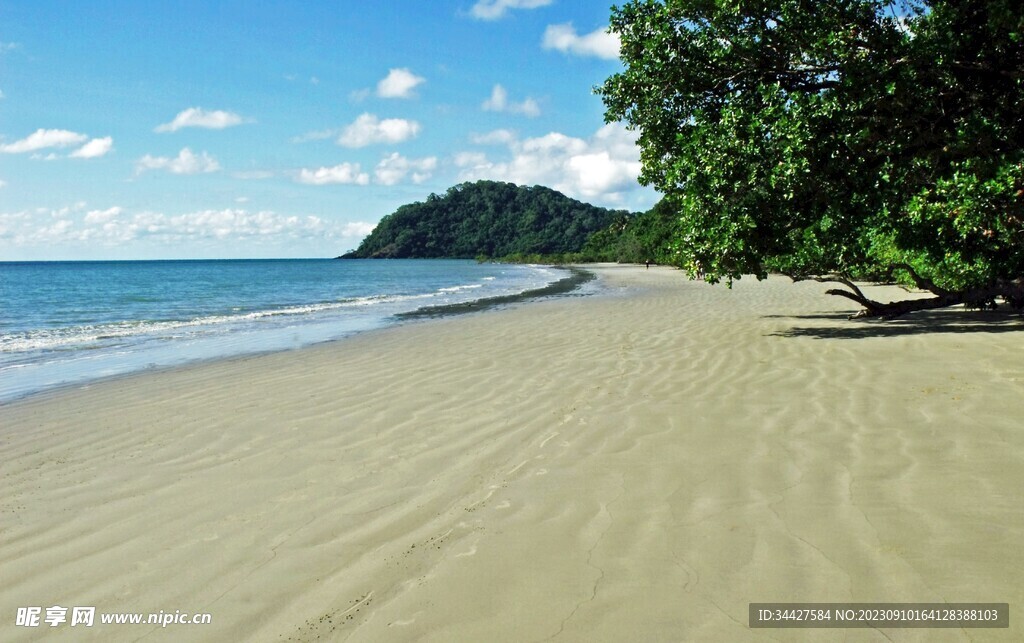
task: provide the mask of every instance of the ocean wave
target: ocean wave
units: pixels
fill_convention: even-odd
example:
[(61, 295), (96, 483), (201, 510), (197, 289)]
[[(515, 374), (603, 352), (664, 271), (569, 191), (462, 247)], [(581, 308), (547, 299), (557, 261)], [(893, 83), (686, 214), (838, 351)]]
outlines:
[[(364, 308), (387, 304), (398, 304), (430, 299), (480, 288), (483, 284), (467, 284), (440, 288), (432, 292), (415, 294), (377, 295), (349, 298), (336, 301), (297, 305), (246, 312), (202, 316), (186, 320), (134, 320), (17, 332), (0, 335), (0, 353), (20, 353), (38, 351), (83, 350), (100, 346), (109, 346), (119, 340), (138, 338), (177, 339), (202, 333), (204, 327), (218, 328), (226, 325), (250, 323), (273, 318), (302, 317), (354, 308)], [(232, 311), (240, 310), (236, 306)]]
[(451, 293), (458, 292), (466, 290), (474, 289), (482, 287), (483, 284), (470, 284), (466, 285), (461, 285), (443, 288), (441, 288), (437, 291), (440, 293)]

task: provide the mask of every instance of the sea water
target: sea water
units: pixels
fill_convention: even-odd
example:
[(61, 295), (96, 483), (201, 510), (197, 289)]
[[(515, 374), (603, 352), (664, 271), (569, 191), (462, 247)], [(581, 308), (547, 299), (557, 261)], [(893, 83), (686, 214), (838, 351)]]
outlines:
[(402, 315), (426, 308), (434, 310), (541, 289), (564, 277), (564, 271), (541, 266), (490, 264), (453, 260), (247, 260), (0, 263), (0, 402), (44, 390), (147, 369), (173, 366), (195, 361), (302, 347), (395, 323)]

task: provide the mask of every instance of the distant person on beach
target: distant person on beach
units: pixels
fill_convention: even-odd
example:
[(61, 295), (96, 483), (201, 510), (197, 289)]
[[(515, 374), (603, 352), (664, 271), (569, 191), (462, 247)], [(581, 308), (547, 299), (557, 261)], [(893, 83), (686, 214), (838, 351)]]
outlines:
[(648, 258), (648, 260), (646, 260), (646, 269), (649, 269), (651, 264), (651, 262)]

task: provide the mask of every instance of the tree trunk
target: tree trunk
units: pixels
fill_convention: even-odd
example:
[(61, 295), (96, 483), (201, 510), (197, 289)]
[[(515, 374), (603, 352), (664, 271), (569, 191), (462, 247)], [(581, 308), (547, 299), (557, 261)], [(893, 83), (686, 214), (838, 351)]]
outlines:
[(907, 269), (918, 286), (933, 292), (936, 297), (888, 302), (880, 302), (869, 299), (863, 293), (852, 281), (841, 276), (792, 277), (795, 281), (812, 280), (824, 283), (833, 282), (842, 284), (849, 289), (829, 289), (826, 294), (844, 297), (860, 304), (864, 308), (849, 318), (854, 319), (872, 318), (891, 319), (916, 311), (936, 309), (964, 304), (972, 308), (991, 309), (996, 308), (996, 300), (1000, 299), (1016, 310), (1024, 309), (1024, 277), (1012, 281), (1002, 280), (993, 285), (951, 292), (936, 287), (928, 280), (921, 278), (907, 266), (900, 265), (895, 267)]

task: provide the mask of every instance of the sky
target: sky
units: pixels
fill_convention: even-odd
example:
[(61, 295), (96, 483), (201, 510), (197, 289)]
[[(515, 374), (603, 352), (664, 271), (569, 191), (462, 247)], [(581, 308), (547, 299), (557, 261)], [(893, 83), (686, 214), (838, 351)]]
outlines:
[(653, 206), (658, 194), (636, 182), (640, 167), (635, 133), (604, 121), (604, 106), (592, 89), (621, 68), (616, 37), (607, 31), (611, 3), (591, 0), (352, 0), (292, 2), (124, 1), (0, 0), (0, 261), (121, 259), (331, 257), (355, 247), (385, 214), (462, 182), (486, 179), (552, 187), (580, 201), (639, 212)]

